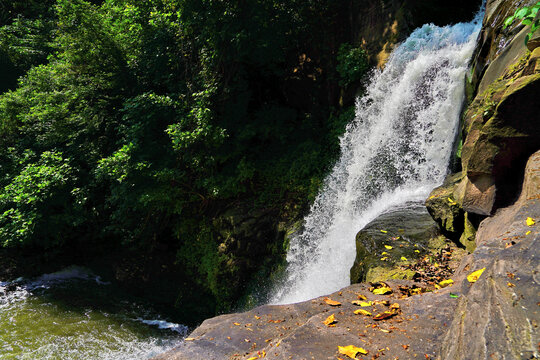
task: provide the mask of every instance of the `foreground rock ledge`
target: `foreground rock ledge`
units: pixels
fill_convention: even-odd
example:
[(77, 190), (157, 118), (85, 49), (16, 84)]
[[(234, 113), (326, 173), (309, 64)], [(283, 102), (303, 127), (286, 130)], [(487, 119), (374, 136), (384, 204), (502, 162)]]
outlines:
[[(521, 196), (516, 203), (482, 222), (476, 238), (477, 250), (464, 260), (453, 277), (455, 284), (451, 287), (402, 299), (397, 287), (413, 283), (405, 281), (386, 282), (395, 290), (391, 295), (374, 295), (368, 290), (369, 284), (355, 284), (327, 296), (343, 305), (333, 307), (324, 302), (324, 297), (292, 305), (262, 306), (247, 312), (220, 316), (206, 320), (177, 348), (155, 358), (160, 360), (233, 359), (265, 358), (270, 359), (338, 359), (338, 346), (354, 345), (369, 350), (368, 354), (357, 358), (404, 359), (530, 359), (539, 357), (540, 289), (540, 235), (540, 151), (529, 158)], [(375, 321), (370, 316), (356, 315), (352, 312), (360, 308), (350, 302), (358, 299), (358, 294), (363, 294), (370, 300), (387, 300), (401, 304), (399, 314), (387, 320)], [(487, 268), (476, 283), (470, 283), (465, 279), (468, 274), (481, 268)], [(374, 314), (389, 309), (383, 305), (362, 308)], [(328, 327), (322, 322), (333, 313), (337, 321), (334, 327)], [(537, 219), (536, 225), (526, 226), (526, 217)]]

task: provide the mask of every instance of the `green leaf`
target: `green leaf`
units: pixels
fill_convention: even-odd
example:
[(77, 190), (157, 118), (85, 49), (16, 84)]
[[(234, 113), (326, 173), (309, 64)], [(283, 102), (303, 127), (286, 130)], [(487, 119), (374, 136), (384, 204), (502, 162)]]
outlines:
[(527, 45), (528, 42), (532, 36), (532, 34), (530, 33), (528, 34), (527, 34), (524, 40), (524, 44)]
[(537, 19), (533, 24), (531, 27), (531, 33), (535, 33), (536, 31), (540, 26), (540, 19)]
[(452, 298), (457, 298), (460, 296), (453, 293), (451, 293), (448, 295)]
[(525, 25), (529, 25), (532, 24), (532, 20), (530, 18), (527, 18), (523, 19), (521, 23)]
[(523, 19), (531, 10), (530, 8), (526, 7), (525, 7), (521, 9), (515, 14), (515, 18), (519, 19)]
[(514, 16), (511, 16), (507, 18), (504, 23), (503, 29), (504, 29), (512, 24), (514, 20)]

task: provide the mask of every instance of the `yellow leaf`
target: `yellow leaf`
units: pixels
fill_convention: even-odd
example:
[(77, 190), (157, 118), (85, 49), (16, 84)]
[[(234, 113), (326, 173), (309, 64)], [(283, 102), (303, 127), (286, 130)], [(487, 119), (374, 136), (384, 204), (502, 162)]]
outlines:
[(234, 322), (233, 325), (238, 326), (242, 325), (241, 324), (237, 322)]
[(393, 247), (389, 245), (384, 245), (385, 248), (389, 250), (393, 249)]
[(414, 250), (415, 253), (420, 253), (420, 251), (418, 250)]
[(381, 255), (390, 255), (386, 252), (382, 252)]
[(363, 307), (367, 307), (372, 306), (373, 303), (371, 301), (367, 302), (356, 300), (351, 302), (353, 303), (351, 304), (357, 305)]
[(251, 357), (246, 360), (255, 360), (260, 358), (257, 357)]
[(477, 270), (467, 276), (467, 280), (471, 283), (472, 283), (476, 282), (483, 272), (484, 272), (485, 268), (484, 268)]
[(442, 288), (446, 287), (453, 284), (455, 282), (451, 279), (446, 279), (448, 280), (444, 280), (439, 283), (439, 286)]
[(408, 259), (406, 257), (402, 256), (401, 259), (403, 261), (408, 261)]
[(384, 230), (380, 230), (381, 232), (386, 234), (388, 231)]
[(372, 318), (375, 320), (385, 320), (390, 318), (397, 314), (397, 312), (396, 310), (392, 310), (390, 311), (385, 311), (382, 313), (377, 314)]
[(354, 314), (360, 315), (371, 316), (371, 313), (367, 311), (362, 309), (359, 309), (354, 311)]
[(340, 306), (341, 304), (340, 302), (336, 301), (333, 300), (327, 297), (326, 297), (323, 299), (325, 303), (331, 306)]
[(329, 327), (331, 327), (336, 326), (333, 324), (337, 323), (337, 321), (334, 314), (332, 314), (323, 321), (323, 325), (324, 324)]
[(398, 303), (394, 303), (390, 305), (390, 309), (396, 310), (400, 309), (400, 305)]
[(357, 295), (359, 299), (363, 300), (367, 300), (366, 296), (365, 296), (361, 294), (355, 294)]
[(350, 358), (355, 359), (357, 354), (359, 353), (363, 355), (369, 354), (367, 353), (369, 352), (362, 348), (354, 346), (355, 345), (351, 345), (347, 346), (338, 346), (338, 349), (339, 353), (347, 356)]
[(526, 222), (527, 226), (531, 227), (532, 226), (535, 224), (535, 220), (533, 218), (529, 217), (527, 217)]
[(392, 293), (392, 289), (388, 287), (380, 287), (382, 288), (375, 289), (371, 292), (376, 295), (383, 295)]
[(525, 235), (529, 235), (531, 232), (532, 231), (527, 231)]
[(385, 261), (389, 258), (385, 256), (385, 257), (380, 258), (381, 261)]

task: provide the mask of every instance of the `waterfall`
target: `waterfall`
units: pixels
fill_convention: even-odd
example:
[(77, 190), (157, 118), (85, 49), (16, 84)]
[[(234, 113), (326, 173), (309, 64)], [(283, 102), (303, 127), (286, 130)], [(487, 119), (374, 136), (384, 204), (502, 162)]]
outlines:
[(350, 284), (349, 270), (355, 260), (355, 234), (383, 212), (411, 201), (423, 201), (432, 189), (442, 183), (447, 171), (453, 144), (458, 130), (459, 118), (464, 98), (464, 81), (480, 27), (483, 14), (479, 13), (472, 22), (440, 27), (429, 24), (417, 29), (392, 53), (384, 70), (373, 72), (364, 97), (357, 100), (355, 119), (350, 123), (341, 139), (341, 156), (328, 177), (305, 219), (302, 232), (292, 238), (287, 256), (287, 269), (282, 281), (276, 285), (270, 303), (279, 304), (298, 302), (333, 292)]

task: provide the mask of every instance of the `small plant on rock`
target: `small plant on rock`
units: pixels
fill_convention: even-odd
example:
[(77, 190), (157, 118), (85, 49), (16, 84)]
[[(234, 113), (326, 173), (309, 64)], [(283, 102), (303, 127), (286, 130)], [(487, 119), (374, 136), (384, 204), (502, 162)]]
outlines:
[(526, 25), (531, 25), (531, 29), (525, 38), (525, 43), (526, 45), (535, 32), (540, 26), (540, 19), (535, 19), (537, 15), (540, 8), (540, 0), (535, 5), (527, 7), (527, 6), (520, 8), (516, 9), (515, 13), (511, 16), (506, 19), (504, 23), (503, 29), (504, 29), (511, 25), (516, 19), (521, 20), (521, 24)]

